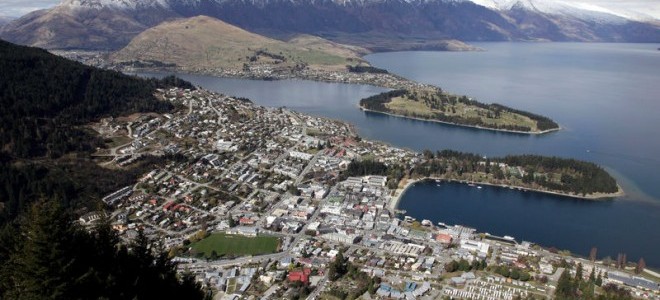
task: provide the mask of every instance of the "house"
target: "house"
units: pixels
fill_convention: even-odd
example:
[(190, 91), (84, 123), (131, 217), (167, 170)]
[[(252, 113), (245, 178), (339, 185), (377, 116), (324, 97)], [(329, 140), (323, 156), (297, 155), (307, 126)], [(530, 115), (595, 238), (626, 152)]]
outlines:
[(293, 271), (289, 272), (288, 276), (287, 278), (289, 282), (296, 282), (309, 283), (309, 277), (311, 273), (311, 269), (305, 268), (305, 269)]

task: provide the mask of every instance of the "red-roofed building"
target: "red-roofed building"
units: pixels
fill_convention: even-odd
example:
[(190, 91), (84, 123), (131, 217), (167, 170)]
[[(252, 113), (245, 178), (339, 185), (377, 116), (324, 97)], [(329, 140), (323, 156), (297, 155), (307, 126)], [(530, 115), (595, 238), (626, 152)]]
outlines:
[(163, 206), (163, 211), (168, 211), (174, 204), (175, 206), (175, 202), (172, 201), (167, 203)]
[(306, 268), (302, 270), (298, 270), (289, 272), (288, 277), (288, 281), (291, 282), (296, 282), (309, 283), (309, 277), (311, 273), (311, 269)]
[(242, 225), (252, 225), (256, 222), (251, 218), (245, 217), (241, 217), (239, 220), (239, 224)]
[(451, 235), (447, 234), (438, 234), (437, 236), (436, 234), (435, 240), (441, 243), (445, 244), (449, 244), (452, 242), (452, 238)]

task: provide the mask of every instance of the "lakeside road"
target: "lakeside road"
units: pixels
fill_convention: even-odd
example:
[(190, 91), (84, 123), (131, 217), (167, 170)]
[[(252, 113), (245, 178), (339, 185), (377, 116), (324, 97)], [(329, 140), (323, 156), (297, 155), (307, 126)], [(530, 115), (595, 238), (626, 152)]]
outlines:
[(509, 185), (465, 180), (460, 180), (432, 177), (424, 177), (426, 178), (412, 179), (404, 179), (407, 180), (403, 188), (397, 189), (394, 195), (390, 197), (390, 201), (387, 205), (391, 212), (397, 209), (402, 197), (408, 189), (418, 182), (423, 181), (441, 181), (480, 185), (484, 185), (502, 188), (511, 188), (519, 190), (567, 197), (592, 201), (600, 201), (617, 197), (622, 197), (626, 195), (624, 190), (617, 183), (618, 191), (614, 193), (595, 193), (582, 196), (580, 195), (558, 192), (546, 190), (529, 188), (518, 186)]
[(402, 115), (386, 112), (368, 109), (360, 105), (357, 106), (365, 112), (369, 112), (387, 115), (389, 116), (407, 119), (430, 122), (470, 128), (500, 132), (510, 133), (515, 134), (536, 135), (540, 135), (552, 132), (561, 130), (561, 127), (540, 131), (522, 131), (502, 129), (493, 128), (480, 126), (463, 124), (444, 121), (414, 117)]

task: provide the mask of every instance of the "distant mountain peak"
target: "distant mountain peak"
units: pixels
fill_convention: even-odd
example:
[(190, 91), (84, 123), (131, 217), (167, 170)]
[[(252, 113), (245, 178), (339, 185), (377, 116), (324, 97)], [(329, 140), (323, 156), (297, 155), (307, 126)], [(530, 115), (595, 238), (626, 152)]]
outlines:
[(158, 6), (163, 7), (169, 7), (169, 4), (167, 0), (63, 0), (59, 6), (63, 7), (80, 8), (93, 8), (98, 9), (107, 7), (107, 8), (130, 9), (146, 8)]
[(3, 26), (0, 30), (1, 38), (17, 43), (55, 49), (83, 49), (116, 50), (126, 46), (130, 40), (144, 30), (173, 19), (207, 15), (247, 30), (273, 37), (289, 36), (302, 33), (322, 36), (343, 43), (352, 43), (374, 49), (387, 49), (402, 40), (413, 41), (416, 49), (426, 47), (414, 41), (432, 42), (441, 40), (486, 41), (534, 40), (561, 41), (660, 42), (660, 21), (636, 21), (624, 18), (627, 12), (591, 4), (583, 0), (352, 0), (64, 0), (53, 9), (36, 11)]
[(524, 9), (549, 14), (570, 15), (575, 17), (605, 21), (621, 22), (624, 19), (639, 21), (643, 21), (658, 20), (658, 18), (644, 12), (627, 9), (608, 7), (578, 0), (573, 1), (561, 0), (464, 0), (492, 9), (501, 11), (505, 11), (513, 9)]

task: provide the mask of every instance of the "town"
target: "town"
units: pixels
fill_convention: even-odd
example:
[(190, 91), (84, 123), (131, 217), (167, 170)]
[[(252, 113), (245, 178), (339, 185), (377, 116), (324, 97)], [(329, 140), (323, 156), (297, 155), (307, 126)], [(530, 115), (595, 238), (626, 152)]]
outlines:
[(621, 257), (614, 263), (596, 259), (595, 248), (590, 258), (579, 258), (555, 249), (546, 249), (533, 243), (482, 233), (473, 228), (415, 219), (396, 209), (405, 184), (381, 174), (346, 174), (345, 170), (355, 161), (372, 160), (385, 164), (395, 163), (410, 167), (424, 160), (423, 154), (360, 138), (348, 123), (306, 115), (283, 108), (260, 107), (247, 100), (204, 91), (172, 88), (157, 90), (157, 96), (178, 106), (176, 114), (147, 114), (105, 119), (92, 127), (112, 144), (94, 154), (103, 164), (120, 168), (129, 166), (146, 154), (167, 158), (166, 166), (149, 171), (135, 184), (116, 191), (102, 199), (110, 210), (89, 213), (80, 217), (80, 224), (91, 225), (106, 213), (122, 239), (129, 241), (141, 231), (167, 249), (181, 273), (191, 273), (203, 286), (213, 290), (216, 299), (532, 299), (552, 298), (566, 274), (597, 286), (602, 290), (623, 289), (640, 298), (660, 299), (659, 274), (634, 269)]

